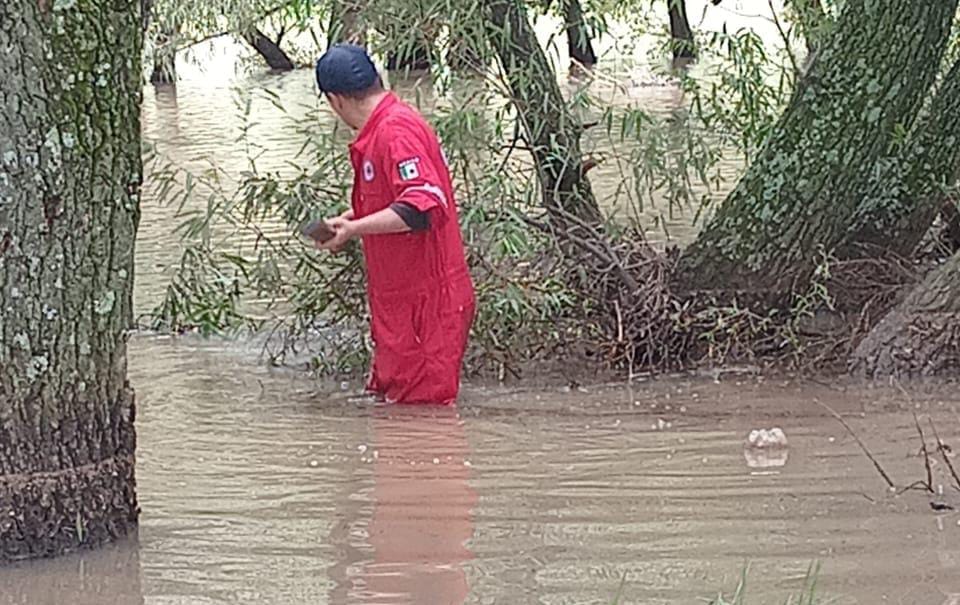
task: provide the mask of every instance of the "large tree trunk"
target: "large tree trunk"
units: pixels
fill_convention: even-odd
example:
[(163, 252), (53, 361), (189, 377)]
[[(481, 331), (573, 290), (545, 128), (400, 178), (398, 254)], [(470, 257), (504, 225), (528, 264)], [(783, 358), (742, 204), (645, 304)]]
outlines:
[(960, 61), (957, 61), (945, 77), (940, 89), (899, 155), (880, 163), (874, 181), (865, 193), (849, 237), (850, 244), (843, 252), (843, 256), (857, 256), (860, 247), (878, 248), (904, 256), (912, 254), (947, 201), (945, 189), (956, 181), (960, 163)]
[(755, 161), (692, 246), (685, 251), (679, 264), (678, 283), (682, 290), (737, 290), (789, 292), (798, 279), (802, 284), (812, 272), (821, 250), (830, 252), (844, 240), (878, 163), (893, 143), (898, 125), (909, 128), (937, 74), (958, 1), (916, 2), (912, 0), (848, 0), (835, 30), (800, 81), (790, 103)]
[(289, 71), (295, 68), (294, 64), (285, 52), (280, 48), (279, 44), (270, 39), (268, 36), (258, 29), (254, 28), (244, 35), (244, 38), (264, 59), (271, 69), (282, 71)]
[(582, 127), (568, 111), (552, 67), (539, 44), (523, 6), (518, 0), (496, 0), (490, 3), (489, 37), (503, 67), (511, 93), (536, 164), (543, 197), (543, 204), (557, 226), (568, 226), (572, 221), (598, 225), (602, 222), (602, 216), (584, 172), (580, 146)]
[(84, 0), (80, 3), (9, 0), (0, 4), (0, 76), (0, 164), (0, 416), (0, 562), (59, 554), (114, 539), (135, 529), (138, 515), (134, 475), (134, 394), (126, 379), (126, 334), (132, 322), (133, 257), (142, 174), (140, 136), (142, 26), (139, 0)]
[(361, 45), (366, 45), (366, 26), (362, 18), (363, 11), (365, 7), (365, 0), (338, 0), (333, 3), (331, 15), (331, 20), (328, 34), (330, 45), (345, 42)]
[(593, 47), (591, 37), (586, 25), (580, 0), (563, 0), (566, 32), (570, 58), (585, 67), (594, 67), (597, 62), (597, 57)]
[(905, 300), (877, 325), (856, 350), (851, 361), (851, 369), (854, 373), (871, 377), (900, 376), (927, 376), (943, 374), (960, 370), (960, 254), (956, 254), (946, 265), (934, 271), (911, 291)]
[(672, 47), (674, 59), (696, 59), (696, 48), (693, 31), (688, 19), (686, 7), (686, 0), (668, 0), (669, 6), (669, 13)]

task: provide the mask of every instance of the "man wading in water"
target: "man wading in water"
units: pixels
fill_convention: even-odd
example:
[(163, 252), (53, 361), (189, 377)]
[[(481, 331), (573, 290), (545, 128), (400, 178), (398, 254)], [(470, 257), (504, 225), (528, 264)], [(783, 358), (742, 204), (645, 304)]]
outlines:
[(449, 404), (457, 399), (463, 357), (475, 310), (474, 288), (468, 272), (451, 179), (445, 156), (432, 129), (416, 111), (383, 88), (382, 80), (366, 50), (351, 44), (332, 46), (316, 63), (317, 84), (337, 115), (358, 133), (349, 149), (354, 175), (351, 209), (340, 216), (325, 221), (331, 238), (317, 241), (317, 248), (338, 252), (355, 236), (362, 239), (366, 268), (374, 355), (367, 389), (391, 402)]

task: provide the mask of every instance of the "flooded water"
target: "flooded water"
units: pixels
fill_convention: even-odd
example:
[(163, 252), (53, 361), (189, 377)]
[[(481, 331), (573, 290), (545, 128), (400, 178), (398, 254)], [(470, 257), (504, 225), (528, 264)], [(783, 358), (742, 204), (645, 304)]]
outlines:
[[(696, 603), (735, 586), (743, 566), (750, 564), (749, 603), (779, 603), (799, 588), (809, 563), (821, 561), (820, 591), (839, 603), (960, 605), (960, 515), (930, 510), (930, 498), (916, 491), (894, 497), (845, 430), (814, 402), (823, 401), (843, 413), (892, 475), (905, 484), (924, 477), (914, 426), (902, 396), (896, 391), (821, 386), (749, 377), (684, 378), (570, 390), (556, 379), (510, 387), (468, 384), (459, 409), (377, 407), (355, 393), (358, 384), (321, 384), (300, 373), (262, 367), (253, 344), (144, 335), (133, 337), (129, 372), (138, 396), (138, 482), (143, 515), (139, 537), (94, 552), (0, 569), (0, 605), (455, 604), (610, 604), (623, 581), (622, 603)], [(247, 166), (248, 144), (260, 149), (260, 168), (282, 170), (303, 143), (290, 118), (314, 116), (332, 126), (332, 117), (316, 99), (309, 70), (280, 75), (234, 74), (235, 57), (228, 50), (209, 56), (203, 69), (183, 63), (177, 91), (147, 89), (143, 131), (179, 166), (201, 171), (213, 163), (234, 179)], [(172, 210), (148, 196), (144, 200), (137, 263), (136, 306), (142, 313), (157, 303), (180, 253)], [(684, 103), (677, 89), (636, 65), (621, 85), (595, 91), (655, 111), (668, 112)], [(916, 396), (922, 415), (932, 415), (946, 441), (960, 444), (960, 394), (947, 387)], [(765, 460), (745, 455), (742, 442), (751, 429), (775, 426), (784, 428), (791, 444), (785, 454)], [(713, 9), (699, 22), (705, 3), (689, 2), (697, 28), (772, 24), (732, 9)], [(273, 90), (284, 101), (285, 113), (259, 95), (251, 103), (252, 126), (244, 131), (233, 88)], [(601, 166), (591, 175), (601, 196), (616, 189), (618, 175)], [(680, 241), (696, 232), (688, 215), (669, 218), (671, 231)], [(618, 54), (642, 56), (646, 50), (607, 40)], [(724, 170), (734, 175), (741, 167), (737, 158), (727, 158)], [(960, 496), (949, 489), (942, 499), (960, 506)], [(411, 97), (413, 82), (397, 82)]]
[[(336, 120), (326, 103), (318, 99), (312, 69), (303, 69), (279, 75), (245, 69), (243, 46), (225, 37), (204, 45), (178, 62), (178, 87), (146, 87), (143, 109), (143, 135), (172, 165), (199, 175), (215, 166), (226, 183), (238, 180), (254, 157), (259, 172), (289, 174), (309, 159), (298, 155), (305, 143), (304, 122), (313, 123), (318, 131), (333, 130)], [(602, 58), (595, 77), (586, 88), (603, 107), (634, 108), (664, 117), (688, 104), (676, 82), (664, 76), (665, 66), (649, 60), (657, 43), (652, 36), (638, 36), (614, 25), (614, 31), (622, 35), (604, 37), (597, 41), (597, 51)], [(172, 230), (178, 222), (175, 205), (160, 205), (148, 178), (144, 194), (137, 248), (137, 277), (134, 302), (138, 314), (149, 312), (161, 299), (182, 254), (180, 239)], [(631, 170), (623, 155), (633, 147), (614, 140), (600, 126), (585, 133), (583, 152), (603, 161), (589, 174), (599, 202), (624, 215), (622, 187)], [(758, 10), (733, 1), (718, 7), (705, 0), (688, 0), (690, 19), (698, 31), (735, 31), (749, 26), (768, 42), (773, 53), (780, 39), (765, 2)], [(653, 244), (691, 241), (700, 228), (694, 221), (699, 207), (671, 205), (660, 191), (638, 214)], [(537, 30), (558, 70), (562, 89), (570, 96), (586, 83), (581, 79), (568, 77), (566, 46), (556, 40), (555, 33), (562, 29), (558, 22), (542, 19)], [(407, 101), (418, 105), (427, 116), (446, 101), (437, 98), (430, 81), (421, 74), (408, 78), (392, 75), (390, 85)], [(722, 179), (708, 188), (694, 182), (693, 194), (717, 200), (732, 188), (743, 167), (743, 157), (732, 151), (717, 164), (717, 175)], [(222, 249), (249, 253), (256, 234), (228, 236), (215, 244)], [(291, 237), (287, 226), (278, 220), (260, 226), (267, 237)], [(189, 209), (204, 209), (208, 200), (199, 192), (190, 202)], [(341, 126), (344, 154), (350, 134)]]
[[(152, 605), (303, 604), (610, 604), (625, 577), (622, 603), (693, 603), (735, 586), (741, 568), (750, 564), (749, 603), (782, 603), (814, 560), (823, 563), (819, 590), (839, 603), (956, 604), (960, 595), (960, 514), (933, 512), (920, 491), (893, 497), (852, 439), (815, 401), (840, 411), (892, 476), (903, 484), (924, 478), (918, 438), (902, 395), (892, 391), (821, 386), (748, 377), (683, 378), (572, 390), (532, 383), (515, 388), (469, 385), (459, 409), (377, 407), (338, 385), (321, 385), (296, 372), (265, 369), (245, 344), (138, 336), (132, 343), (130, 373), (139, 398), (138, 482), (143, 513), (139, 539), (100, 551), (0, 570), (0, 604)], [(954, 388), (914, 395), (922, 418), (932, 415), (944, 440), (960, 444), (960, 398)], [(744, 455), (743, 442), (751, 428), (782, 426), (790, 442), (784, 466), (758, 466)], [(960, 506), (960, 494), (949, 490), (943, 499)]]

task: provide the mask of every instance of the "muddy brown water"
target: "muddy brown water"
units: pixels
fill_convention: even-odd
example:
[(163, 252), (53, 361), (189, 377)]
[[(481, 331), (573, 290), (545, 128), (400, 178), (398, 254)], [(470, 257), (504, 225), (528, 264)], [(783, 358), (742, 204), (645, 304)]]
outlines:
[[(139, 400), (138, 482), (143, 515), (138, 540), (57, 560), (30, 563), (0, 570), (0, 604), (158, 605), (411, 603), (422, 604), (611, 603), (625, 575), (624, 603), (697, 603), (721, 588), (732, 589), (744, 564), (750, 564), (748, 603), (779, 603), (798, 587), (809, 563), (821, 562), (820, 591), (840, 603), (954, 604), (960, 602), (960, 514), (932, 512), (929, 497), (916, 491), (893, 497), (853, 440), (815, 401), (820, 400), (842, 413), (890, 474), (903, 484), (924, 477), (913, 420), (900, 391), (814, 384), (734, 375), (666, 379), (569, 391), (546, 382), (512, 386), (468, 385), (459, 409), (382, 408), (352, 394), (357, 385), (324, 385), (294, 371), (266, 369), (244, 343), (138, 336), (132, 341), (130, 374)], [(944, 440), (960, 444), (960, 397), (952, 386), (912, 394), (922, 417), (933, 416)], [(790, 442), (785, 466), (753, 468), (744, 454), (743, 439), (752, 428), (782, 426)], [(960, 506), (959, 494), (947, 490), (943, 499)], [(946, 481), (938, 464), (934, 480)]]
[[(838, 603), (960, 605), (960, 514), (930, 511), (930, 497), (916, 491), (893, 497), (846, 431), (814, 402), (819, 399), (843, 413), (890, 473), (904, 484), (924, 477), (912, 416), (901, 392), (838, 384), (830, 386), (728, 374), (719, 379), (678, 377), (570, 391), (555, 377), (512, 386), (468, 384), (458, 409), (383, 408), (354, 395), (357, 384), (323, 384), (295, 371), (264, 368), (252, 343), (140, 335), (130, 344), (130, 374), (139, 402), (138, 486), (143, 515), (138, 537), (96, 551), (0, 569), (0, 605), (455, 604), (610, 604), (624, 580), (623, 603), (697, 603), (733, 586), (749, 563), (748, 603), (780, 603), (798, 588), (810, 562), (821, 562), (820, 591)], [(248, 138), (261, 146), (260, 167), (281, 170), (303, 143), (288, 116), (331, 118), (316, 100), (308, 71), (276, 76), (222, 74), (218, 66), (186, 77), (177, 90), (146, 90), (143, 132), (180, 166), (200, 170), (213, 162), (231, 176), (248, 167), (232, 89), (264, 86), (282, 97), (289, 113), (279, 112), (262, 95), (253, 100)], [(144, 313), (159, 301), (179, 254), (172, 209), (159, 207), (147, 191), (138, 243), (136, 305)], [(946, 441), (960, 445), (960, 393), (946, 385), (913, 394), (922, 416), (932, 415)], [(783, 466), (760, 466), (744, 454), (743, 440), (753, 428), (782, 426), (791, 442)], [(653, 111), (667, 111), (684, 103), (675, 88), (642, 77), (622, 90), (599, 91)], [(681, 242), (695, 234), (689, 213), (665, 218), (672, 236)], [(617, 174), (602, 165), (591, 175), (601, 196), (616, 189)], [(733, 176), (742, 168), (737, 158), (726, 158), (722, 169)], [(948, 489), (942, 499), (960, 507), (959, 494)], [(936, 482), (946, 483), (942, 465), (935, 466)], [(663, 211), (649, 208), (651, 221)]]

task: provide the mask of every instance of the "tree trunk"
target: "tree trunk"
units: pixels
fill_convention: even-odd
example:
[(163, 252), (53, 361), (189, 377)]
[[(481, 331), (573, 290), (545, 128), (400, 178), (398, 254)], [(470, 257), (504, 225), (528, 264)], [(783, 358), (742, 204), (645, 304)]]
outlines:
[(366, 45), (366, 27), (362, 19), (365, 2), (361, 0), (340, 0), (333, 3), (329, 33), (330, 45), (343, 42), (361, 45)]
[(754, 162), (692, 246), (683, 253), (678, 267), (677, 284), (681, 290), (735, 290), (789, 292), (797, 280), (803, 284), (812, 271), (821, 250), (831, 252), (844, 240), (879, 160), (893, 144), (897, 125), (909, 128), (935, 78), (957, 8), (957, 1), (919, 2), (912, 0), (847, 0), (836, 28), (798, 84), (792, 100)]
[(419, 35), (415, 35), (406, 42), (399, 43), (397, 48), (388, 54), (386, 66), (389, 71), (417, 71), (428, 70), (432, 66), (430, 45), (424, 37)]
[(486, 65), (483, 54), (476, 47), (477, 39), (465, 37), (458, 37), (451, 42), (448, 52), (448, 64), (451, 69), (457, 72), (482, 72)]
[(850, 244), (841, 256), (856, 256), (860, 247), (880, 248), (907, 257), (912, 254), (928, 231), (946, 202), (945, 189), (956, 181), (960, 167), (960, 61), (957, 61), (945, 77), (939, 90), (899, 156), (880, 163), (874, 180), (864, 196), (849, 237)]
[(570, 58), (585, 67), (594, 67), (597, 63), (597, 57), (594, 50), (589, 32), (586, 25), (580, 0), (563, 0), (566, 32)]
[(673, 55), (674, 59), (696, 59), (696, 47), (693, 32), (688, 19), (686, 7), (686, 0), (668, 0), (669, 6), (669, 15)]
[(907, 298), (882, 320), (856, 350), (851, 361), (851, 372), (869, 377), (940, 375), (960, 369), (960, 254), (957, 254), (945, 265), (934, 271), (911, 291)]
[(289, 71), (295, 68), (293, 62), (281, 48), (265, 34), (258, 29), (254, 28), (244, 35), (244, 39), (263, 57), (271, 69), (282, 71)]
[(944, 224), (944, 237), (948, 246), (952, 252), (960, 251), (960, 209), (958, 209), (958, 200), (953, 199), (949, 199), (944, 205), (941, 210), (940, 217)]
[(596, 225), (602, 224), (602, 216), (584, 172), (580, 146), (582, 127), (568, 110), (557, 82), (556, 76), (536, 37), (523, 6), (518, 0), (496, 0), (490, 3), (489, 37), (503, 67), (509, 87), (535, 161), (542, 190), (543, 204), (557, 226), (568, 226), (571, 220)]
[(126, 332), (132, 322), (133, 257), (142, 177), (140, 134), (142, 26), (140, 0), (85, 0), (81, 3), (10, 0), (0, 4), (0, 74), (4, 75), (0, 103), (0, 310), (0, 562), (59, 554), (112, 540), (135, 529), (138, 516), (134, 474), (134, 394), (126, 379)]
[(153, 66), (150, 79), (151, 83), (155, 85), (171, 84), (176, 82), (176, 54), (173, 44), (176, 38), (176, 32), (171, 30), (164, 30), (157, 36), (152, 57), (153, 61)]
[(153, 56), (153, 67), (150, 78), (150, 82), (155, 85), (175, 84), (177, 78), (174, 54), (156, 53)]
[(447, 65), (456, 72), (483, 72), (488, 65), (489, 49), (484, 46), (485, 38), (482, 23), (474, 13), (467, 13), (454, 15), (452, 20), (447, 57)]

